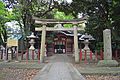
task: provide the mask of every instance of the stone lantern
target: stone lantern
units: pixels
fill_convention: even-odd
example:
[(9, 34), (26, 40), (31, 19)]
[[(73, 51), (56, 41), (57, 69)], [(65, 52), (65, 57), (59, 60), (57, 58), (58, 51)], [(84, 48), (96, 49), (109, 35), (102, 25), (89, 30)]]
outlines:
[(27, 36), (28, 39), (30, 39), (29, 44), (30, 44), (30, 48), (29, 49), (31, 50), (35, 50), (34, 46), (36, 37), (33, 32), (32, 32), (30, 36)]
[(82, 49), (89, 51), (87, 50), (91, 50), (90, 49), (88, 46), (90, 42), (89, 41), (89, 35), (86, 33), (84, 37), (84, 41), (81, 43), (84, 43), (85, 47)]
[[(82, 53), (86, 53), (84, 52), (86, 51), (88, 57), (86, 58), (89, 58), (90, 52), (90, 50), (89, 45), (91, 40), (95, 40), (92, 36), (87, 34), (86, 32), (85, 35), (83, 35), (78, 39), (83, 41), (81, 42), (84, 43), (85, 46), (84, 47), (82, 50)], [(84, 56), (83, 57), (84, 59)]]
[[(33, 54), (35, 49), (34, 45), (35, 43), (35, 39), (38, 38), (34, 35), (33, 31), (30, 36), (27, 36), (27, 38), (31, 40), (29, 42), (30, 46), (29, 49), (31, 53)], [(31, 57), (32, 56), (33, 56), (32, 54)], [(30, 55), (29, 55), (29, 56), (30, 56)]]

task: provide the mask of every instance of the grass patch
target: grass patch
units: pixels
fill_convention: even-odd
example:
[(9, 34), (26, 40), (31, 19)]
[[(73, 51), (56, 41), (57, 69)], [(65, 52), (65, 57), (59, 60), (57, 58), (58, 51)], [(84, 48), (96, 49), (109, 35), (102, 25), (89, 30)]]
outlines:
[(5, 80), (5, 79), (7, 72), (4, 72), (0, 70), (0, 80)]

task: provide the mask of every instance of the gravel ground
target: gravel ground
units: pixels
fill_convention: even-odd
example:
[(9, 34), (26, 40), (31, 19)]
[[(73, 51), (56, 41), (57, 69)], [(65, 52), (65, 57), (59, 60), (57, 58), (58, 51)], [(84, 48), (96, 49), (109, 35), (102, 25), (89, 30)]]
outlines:
[(32, 79), (40, 70), (41, 69), (43, 68), (45, 64), (41, 63), (39, 64), (36, 62), (31, 62), (31, 61), (26, 64), (25, 60), (24, 62), (17, 62), (11, 61), (13, 62), (4, 63), (6, 62), (0, 62), (0, 80), (32, 80)]
[(1, 75), (0, 73), (0, 80), (32, 80), (32, 79), (39, 71), (39, 69), (22, 69), (8, 68), (1, 68), (0, 71)]
[(74, 64), (74, 65), (86, 79), (87, 80), (120, 80), (120, 67), (97, 67), (96, 64), (91, 63), (93, 64), (87, 64), (81, 63), (79, 64)]
[[(84, 61), (82, 61), (78, 64), (75, 64), (74, 62), (74, 58), (70, 56), (68, 57), (71, 59), (71, 63), (72, 63), (74, 67), (76, 67), (79, 71), (86, 79), (87, 80), (120, 80), (120, 66), (116, 67), (97, 67), (97, 62), (93, 63), (95, 62), (87, 61), (87, 63), (84, 63)], [(120, 65), (120, 60), (119, 63)]]
[(109, 75), (100, 75), (102, 76), (98, 75), (85, 75), (86, 80), (120, 80), (120, 76), (115, 76), (111, 75), (107, 76)]
[[(0, 80), (32, 80), (32, 79), (39, 71), (44, 65), (45, 64), (40, 64), (28, 62), (28, 64), (27, 64), (24, 62), (16, 63), (12, 62), (5, 64), (7, 63), (0, 62)], [(74, 58), (70, 56), (69, 57), (72, 64), (73, 62), (73, 64), (80, 72), (86, 79), (87, 80), (120, 80), (120, 66), (115, 68), (116, 67), (103, 67), (105, 68), (98, 67), (96, 66), (97, 62), (96, 64), (91, 63), (85, 64), (84, 61), (78, 64), (75, 64), (74, 62)], [(116, 74), (111, 74), (114, 73)], [(109, 73), (110, 71), (110, 75)], [(117, 71), (117, 75), (116, 73)]]

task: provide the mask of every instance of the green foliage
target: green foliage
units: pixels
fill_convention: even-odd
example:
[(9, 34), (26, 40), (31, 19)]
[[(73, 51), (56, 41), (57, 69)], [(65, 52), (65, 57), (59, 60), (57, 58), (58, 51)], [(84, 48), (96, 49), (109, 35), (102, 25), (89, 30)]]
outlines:
[(96, 45), (96, 50), (99, 50), (103, 48), (103, 42), (98, 42)]
[[(54, 18), (60, 20), (69, 20), (74, 19), (74, 16), (71, 14), (66, 15), (64, 12), (61, 12), (57, 10), (54, 14)], [(64, 27), (68, 27), (66, 28), (71, 27), (72, 27), (72, 24), (64, 24)]]
[(5, 10), (4, 6), (5, 6), (0, 0), (0, 16), (5, 16), (5, 12), (6, 14)]
[(111, 15), (112, 21), (113, 30), (112, 31), (113, 35), (113, 39), (119, 41), (120, 41), (120, 26), (119, 28), (120, 24), (120, 9), (119, 11), (120, 7), (120, 0), (113, 0), (112, 7)]
[[(41, 0), (18, 0), (19, 2), (19, 7), (15, 7), (15, 10), (13, 10), (13, 13), (8, 16), (12, 18), (10, 19), (20, 19), (22, 18), (23, 23), (24, 21), (24, 25), (25, 29), (24, 30), (26, 34), (30, 26), (34, 26), (31, 24), (33, 24), (31, 20), (32, 15), (41, 18), (47, 18), (51, 19), (52, 18), (65, 20), (63, 19), (70, 19), (77, 18), (78, 13), (83, 13), (83, 16), (88, 15), (89, 17), (86, 29), (86, 33), (87, 32), (91, 34), (95, 37), (98, 42), (103, 40), (102, 37), (103, 34), (102, 33), (104, 29), (108, 28), (112, 30), (112, 35), (113, 33), (112, 39), (118, 38), (120, 35), (120, 26), (119, 28), (120, 22), (120, 0), (72, 0), (74, 1), (70, 4), (65, 4), (63, 3), (59, 4), (59, 3), (55, 1), (53, 3), (55, 4), (49, 3), (43, 3), (39, 1)], [(63, 25), (66, 27), (70, 27), (72, 25)], [(12, 3), (14, 1), (12, 0), (8, 0)], [(11, 16), (14, 14), (16, 14), (15, 16)], [(1, 14), (3, 11), (0, 12)], [(0, 9), (2, 9), (1, 7)]]
[(102, 1), (104, 0), (98, 0), (100, 1), (94, 0), (94, 2), (91, 2), (91, 4), (88, 8), (87, 12), (89, 16), (88, 22), (87, 24), (86, 31), (94, 36), (97, 40), (98, 41), (102, 41), (103, 39), (103, 37), (100, 37), (104, 35), (102, 34), (104, 29), (109, 28), (107, 29), (111, 29), (112, 33), (112, 40), (116, 39), (114, 38), (117, 37), (115, 38), (119, 37), (119, 27), (120, 15), (119, 17), (120, 11), (117, 9), (120, 8), (120, 1), (118, 0), (112, 0), (112, 1), (110, 0), (108, 3), (108, 0)]
[(14, 8), (12, 11), (8, 11), (5, 6), (5, 5), (1, 0), (0, 2), (0, 20), (1, 18), (0, 23), (0, 41), (1, 39), (0, 43), (2, 44), (4, 41), (5, 43), (7, 38), (6, 31), (7, 33), (5, 23), (13, 20), (17, 20), (17, 21), (21, 19), (19, 19), (20, 17), (19, 11), (14, 11), (18, 9), (19, 10), (18, 8)]
[(69, 20), (74, 18), (75, 17), (71, 14), (65, 15), (65, 13), (64, 12), (56, 11), (55, 15), (54, 13), (54, 17), (55, 19), (64, 20)]
[(0, 2), (0, 43), (1, 45), (3, 41), (5, 36), (7, 35), (5, 35), (6, 33), (4, 24), (6, 24), (4, 23), (8, 21), (6, 20), (8, 20), (6, 16), (7, 16), (6, 12), (7, 14), (7, 9), (6, 11), (5, 6), (1, 0)]
[(8, 20), (13, 20), (20, 21), (21, 19), (21, 15), (22, 17), (21, 12), (20, 10), (22, 9), (18, 8), (13, 8), (11, 12), (10, 10), (7, 17), (10, 19)]

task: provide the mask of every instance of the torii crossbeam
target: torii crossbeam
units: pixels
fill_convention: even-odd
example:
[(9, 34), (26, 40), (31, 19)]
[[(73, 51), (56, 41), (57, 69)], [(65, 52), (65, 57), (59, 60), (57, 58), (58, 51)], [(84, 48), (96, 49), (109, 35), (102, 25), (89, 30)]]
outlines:
[[(35, 19), (35, 24), (42, 24), (43, 26), (44, 27), (36, 28), (35, 27), (35, 31), (42, 31), (41, 40), (41, 47), (40, 51), (41, 49), (40, 54), (41, 52), (40, 57), (40, 62), (44, 62), (45, 47), (46, 35), (46, 31), (73, 31), (74, 33), (74, 47), (75, 61), (77, 63), (79, 63), (79, 56), (78, 41), (78, 37), (77, 33), (78, 35), (77, 31), (80, 30), (85, 30), (81, 28), (79, 28), (75, 25), (78, 24), (80, 24), (84, 22), (86, 19), (86, 18), (77, 19), (69, 20), (62, 20), (48, 19), (40, 19), (36, 17), (33, 17), (34, 21)], [(56, 28), (52, 27), (54, 28), (48, 27), (46, 27), (46, 24), (73, 24), (74, 25), (73, 28)]]

